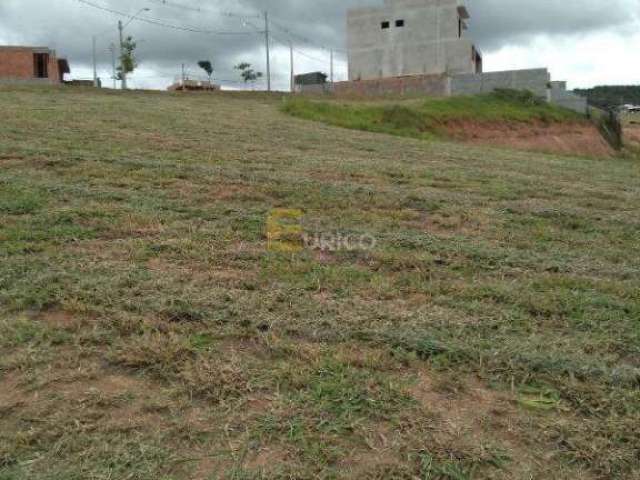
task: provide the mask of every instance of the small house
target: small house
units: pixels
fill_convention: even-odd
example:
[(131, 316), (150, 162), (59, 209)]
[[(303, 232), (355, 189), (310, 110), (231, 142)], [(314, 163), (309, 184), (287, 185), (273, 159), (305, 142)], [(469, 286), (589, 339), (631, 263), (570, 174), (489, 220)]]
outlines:
[(328, 91), (327, 75), (321, 72), (313, 72), (297, 75), (294, 78), (294, 82), (295, 92), (300, 93), (324, 93)]

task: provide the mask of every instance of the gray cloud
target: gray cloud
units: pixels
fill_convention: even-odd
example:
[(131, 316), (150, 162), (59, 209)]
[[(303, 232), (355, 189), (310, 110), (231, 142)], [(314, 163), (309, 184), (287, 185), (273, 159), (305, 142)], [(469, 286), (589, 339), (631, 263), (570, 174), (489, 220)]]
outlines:
[(562, 0), (528, 0), (476, 0), (469, 3), (473, 15), (471, 33), (484, 51), (491, 51), (507, 44), (526, 44), (534, 35), (579, 35), (599, 30), (616, 29), (634, 22), (637, 16), (638, 0)]
[[(274, 48), (289, 38), (287, 31), (295, 32), (296, 49), (310, 57), (326, 56), (323, 52), (314, 50), (299, 37), (305, 37), (315, 44), (343, 49), (345, 36), (344, 27), (347, 8), (355, 6), (380, 4), (382, 0), (325, 0), (321, 2), (309, 0), (256, 0), (207, 2), (203, 0), (167, 0), (169, 5), (162, 5), (163, 0), (91, 0), (98, 4), (132, 14), (145, 7), (153, 9), (143, 15), (176, 25), (185, 25), (208, 30), (247, 32), (247, 35), (209, 35), (179, 31), (139, 22), (132, 23), (126, 31), (140, 41), (138, 54), (145, 72), (153, 70), (159, 81), (178, 74), (181, 62), (193, 66), (198, 59), (213, 58), (220, 78), (237, 77), (232, 67), (237, 61), (246, 60), (262, 68), (264, 64), (263, 37), (254, 30), (262, 29), (262, 19), (250, 18), (248, 23), (220, 12), (256, 13), (268, 8), (273, 21)], [(488, 53), (506, 45), (527, 44), (534, 36), (577, 35), (599, 30), (615, 31), (625, 28), (636, 20), (638, 0), (529, 0), (468, 0), (472, 15), (471, 34), (484, 52)], [(102, 32), (98, 41), (101, 70), (107, 69), (111, 59), (105, 48), (117, 38), (117, 16), (82, 4), (76, 0), (57, 0), (53, 6), (51, 0), (3, 0), (0, 4), (0, 40), (12, 43), (50, 45), (69, 58), (74, 68), (88, 68), (91, 63), (91, 35)], [(287, 84), (286, 62), (274, 59), (278, 85)], [(202, 11), (172, 7), (171, 3), (201, 7)], [(312, 59), (302, 56), (301, 60), (313, 63)]]

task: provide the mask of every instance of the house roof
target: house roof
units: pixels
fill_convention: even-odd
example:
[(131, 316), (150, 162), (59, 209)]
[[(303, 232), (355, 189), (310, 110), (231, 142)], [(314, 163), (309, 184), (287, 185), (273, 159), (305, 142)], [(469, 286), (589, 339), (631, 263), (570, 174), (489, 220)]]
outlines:
[(0, 45), (0, 50), (23, 50), (44, 51), (52, 51), (49, 47), (43, 46), (22, 46), (4, 45)]

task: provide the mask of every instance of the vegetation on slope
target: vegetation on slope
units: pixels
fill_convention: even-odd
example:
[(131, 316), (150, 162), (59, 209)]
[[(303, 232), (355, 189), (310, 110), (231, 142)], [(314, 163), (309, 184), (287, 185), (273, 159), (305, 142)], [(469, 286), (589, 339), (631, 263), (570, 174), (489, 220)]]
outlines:
[(393, 103), (321, 101), (302, 97), (295, 97), (288, 100), (282, 108), (285, 112), (304, 119), (319, 121), (340, 127), (419, 138), (447, 137), (447, 124), (451, 122), (470, 121), (480, 123), (514, 122), (531, 123), (537, 122), (548, 123), (571, 121), (580, 121), (581, 117), (574, 112), (554, 106), (539, 100), (532, 93), (509, 90), (502, 90), (491, 94), (445, 98), (431, 98)]
[[(0, 433), (0, 476), (1, 480), (160, 479), (479, 479), (554, 478), (632, 479), (638, 476), (640, 435), (640, 307), (639, 170), (633, 162), (569, 158), (364, 134), (299, 120), (279, 113), (279, 98), (263, 96), (99, 92), (93, 89), (11, 89), (0, 88)], [(273, 208), (302, 209), (305, 231), (373, 236), (374, 249), (269, 251), (265, 230)]]

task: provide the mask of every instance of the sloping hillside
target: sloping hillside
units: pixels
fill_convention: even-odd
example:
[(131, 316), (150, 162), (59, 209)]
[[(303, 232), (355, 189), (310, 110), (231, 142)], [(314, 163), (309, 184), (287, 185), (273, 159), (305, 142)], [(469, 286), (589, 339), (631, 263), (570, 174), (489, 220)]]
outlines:
[(599, 132), (597, 127), (583, 116), (566, 109), (549, 104), (537, 98), (532, 93), (509, 90), (502, 90), (491, 94), (465, 97), (370, 101), (355, 100), (347, 101), (300, 97), (291, 99), (283, 106), (283, 111), (298, 117), (322, 122), (342, 127), (430, 140), (436, 138), (452, 140), (479, 145), (497, 146), (538, 152), (601, 157), (609, 156), (614, 152)]
[(637, 162), (544, 155), (398, 137), (326, 126), (280, 113), (282, 98), (255, 94), (192, 95), (1, 88), (0, 93), (0, 438), (0, 478), (4, 480), (135, 479), (499, 479), (532, 478), (634, 479), (640, 470), (640, 327), (639, 171)]

